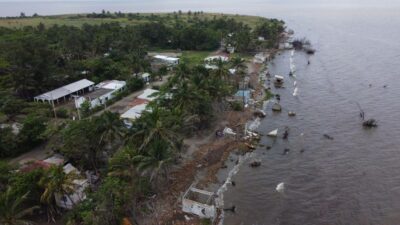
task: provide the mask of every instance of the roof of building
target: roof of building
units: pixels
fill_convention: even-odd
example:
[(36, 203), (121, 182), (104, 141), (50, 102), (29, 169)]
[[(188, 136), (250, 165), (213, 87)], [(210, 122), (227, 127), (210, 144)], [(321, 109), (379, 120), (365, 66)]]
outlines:
[(162, 55), (155, 55), (154, 58), (156, 59), (168, 61), (178, 61), (179, 59), (180, 58), (173, 57)]
[(20, 171), (25, 173), (35, 171), (33, 170), (40, 169), (47, 169), (51, 167), (53, 165), (47, 162), (41, 161), (34, 161), (26, 164), (20, 169)]
[(79, 171), (71, 164), (70, 163), (66, 164), (63, 168), (63, 170), (65, 174), (69, 174), (69, 173), (73, 172), (77, 174), (79, 174)]
[(147, 101), (151, 101), (157, 98), (152, 96), (154, 93), (160, 92), (158, 91), (153, 89), (147, 88), (149, 89), (144, 90), (144, 92), (136, 98), (142, 99), (149, 100)]
[(212, 61), (219, 60), (224, 61), (224, 62), (229, 60), (230, 59), (226, 56), (220, 55), (216, 55), (214, 56), (210, 56), (205, 58), (205, 61)]
[(114, 91), (114, 89), (110, 89), (100, 88), (98, 89), (97, 89), (84, 95), (83, 97), (88, 98), (92, 100), (100, 97), (106, 94)]
[(127, 111), (121, 115), (121, 118), (128, 119), (136, 119), (140, 117), (142, 113), (146, 110), (147, 103), (142, 104), (138, 105), (137, 105), (131, 108)]
[(43, 162), (48, 163), (54, 165), (58, 165), (56, 166), (64, 164), (65, 159), (64, 158), (64, 157), (58, 154), (56, 154), (44, 160), (43, 161)]
[(53, 90), (40, 95), (35, 97), (35, 99), (44, 100), (56, 100), (63, 97), (83, 89), (91, 86), (95, 83), (91, 81), (86, 79), (83, 79), (70, 84), (69, 84)]
[(143, 104), (145, 104), (149, 103), (149, 101), (145, 99), (143, 99), (135, 98), (135, 99), (127, 104), (131, 107), (132, 107)]
[(126, 83), (125, 81), (113, 80), (107, 80), (109, 81), (104, 81), (96, 85), (97, 88), (109, 89), (116, 90), (123, 88), (125, 85), (126, 87)]

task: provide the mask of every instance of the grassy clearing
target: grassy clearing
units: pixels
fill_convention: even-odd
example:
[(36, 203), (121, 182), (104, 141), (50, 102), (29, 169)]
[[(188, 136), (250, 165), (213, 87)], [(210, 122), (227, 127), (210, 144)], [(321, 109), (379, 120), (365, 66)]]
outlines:
[(202, 64), (204, 63), (204, 59), (211, 54), (211, 51), (185, 51), (182, 53), (181, 60), (185, 62), (189, 65), (193, 65)]
[[(44, 16), (24, 18), (4, 18), (0, 19), (0, 27), (16, 28), (20, 28), (26, 26), (36, 26), (41, 23), (48, 27), (56, 24), (59, 25), (64, 25), (80, 27), (84, 24), (97, 25), (104, 23), (117, 22), (121, 23), (123, 25), (134, 25), (147, 22), (154, 21), (162, 20), (172, 24), (175, 20), (173, 13), (140, 13), (141, 18), (130, 19), (126, 17), (112, 18), (87, 18), (85, 14), (73, 14), (69, 15), (49, 16)], [(206, 19), (210, 20), (214, 18), (220, 18), (224, 17), (228, 18), (232, 18), (245, 24), (249, 25), (250, 27), (254, 27), (265, 18), (255, 16), (235, 15), (231, 14), (203, 13), (195, 16), (201, 19)], [(189, 21), (190, 19), (194, 18), (194, 15), (189, 16), (187, 13), (183, 13), (180, 15), (177, 14), (179, 19), (185, 22)]]

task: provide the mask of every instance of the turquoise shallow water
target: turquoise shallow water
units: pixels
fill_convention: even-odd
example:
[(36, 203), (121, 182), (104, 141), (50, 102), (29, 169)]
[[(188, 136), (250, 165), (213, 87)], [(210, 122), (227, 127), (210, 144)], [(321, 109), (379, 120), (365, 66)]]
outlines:
[[(271, 74), (285, 75), (285, 89), (275, 90), (280, 94), (283, 109), (297, 112), (296, 118), (288, 118), (287, 113), (275, 114), (268, 112), (259, 129), (262, 134), (277, 128), (291, 127), (288, 141), (263, 138), (261, 144), (273, 146), (271, 150), (257, 149), (253, 157), (262, 160), (262, 166), (254, 170), (244, 165), (233, 178), (236, 184), (225, 193), (225, 204), (236, 205), (236, 214), (227, 214), (224, 224), (339, 225), (400, 225), (400, 57), (400, 9), (398, 1), (338, 1), (334, 2), (313, 0), (301, 1), (288, 0), (212, 1), (155, 0), (143, 1), (106, 1), (54, 1), (50, 2), (24, 1), (0, 1), (0, 16), (18, 15), (22, 11), (26, 13), (52, 14), (100, 11), (104, 9), (112, 11), (155, 11), (196, 10), (248, 14), (285, 19), (289, 28), (295, 29), (295, 36), (309, 38), (318, 52), (310, 58), (311, 65), (307, 65), (308, 56), (298, 52), (294, 54), (293, 61), (297, 68), (296, 79), (288, 77), (291, 52), (282, 52), (270, 65)], [(363, 108), (367, 118), (378, 119), (379, 128), (368, 130), (362, 129), (357, 103)], [(276, 185), (284, 181), (286, 189), (284, 194), (278, 194), (275, 190)], [(292, 96), (295, 80), (298, 88), (298, 97)], [(329, 134), (334, 140), (323, 139), (323, 133)], [(281, 154), (286, 147), (292, 150), (286, 155)], [(301, 148), (305, 149), (305, 153), (300, 153)]]

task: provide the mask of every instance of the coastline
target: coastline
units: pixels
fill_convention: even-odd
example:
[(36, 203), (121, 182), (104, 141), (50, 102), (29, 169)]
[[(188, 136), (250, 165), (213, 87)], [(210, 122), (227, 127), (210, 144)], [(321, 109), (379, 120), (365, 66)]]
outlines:
[[(264, 81), (260, 81), (260, 74), (267, 69), (266, 63), (269, 59), (263, 63), (256, 63), (252, 60), (246, 64), (250, 80), (250, 86), (254, 87), (251, 98), (255, 100), (255, 104), (243, 109), (243, 111), (223, 111), (223, 114), (217, 115), (213, 127), (203, 132), (203, 135), (196, 135), (192, 138), (184, 140), (184, 144), (190, 147), (188, 151), (182, 154), (184, 159), (178, 167), (174, 169), (171, 174), (172, 179), (170, 183), (161, 194), (154, 199), (154, 212), (139, 219), (140, 224), (159, 224), (159, 221), (163, 221), (163, 224), (202, 224), (202, 220), (195, 215), (191, 216), (183, 212), (181, 203), (183, 194), (191, 185), (195, 183), (197, 188), (209, 189), (212, 185), (217, 194), (216, 199), (216, 203), (218, 210), (218, 215), (213, 224), (222, 224), (223, 220), (223, 210), (221, 210), (223, 203), (223, 193), (230, 182), (230, 177), (237, 172), (243, 158), (246, 158), (253, 150), (249, 146), (259, 141), (255, 139), (249, 140), (244, 140), (241, 138), (227, 137), (217, 138), (214, 131), (226, 127), (230, 127), (240, 136), (244, 137), (245, 128), (247, 123), (259, 118), (253, 114), (262, 107), (265, 98)], [(230, 168), (226, 166), (232, 153), (241, 157)], [(221, 170), (228, 171), (229, 175), (224, 176), (224, 182), (221, 186), (218, 182), (217, 175)], [(270, 55), (270, 60), (280, 50), (276, 49), (270, 49), (263, 52)]]

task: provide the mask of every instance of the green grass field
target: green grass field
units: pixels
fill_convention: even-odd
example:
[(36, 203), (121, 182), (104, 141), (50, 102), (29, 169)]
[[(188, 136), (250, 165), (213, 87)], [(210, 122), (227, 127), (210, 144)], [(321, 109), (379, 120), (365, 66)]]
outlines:
[[(151, 14), (160, 17), (163, 21), (172, 22), (174, 21), (174, 13), (157, 13), (153, 14), (147, 13), (141, 13), (140, 15), (146, 17), (139, 19), (130, 19), (126, 17), (122, 18), (87, 18), (86, 14), (72, 15), (46, 16), (33, 17), (25, 18), (4, 18), (0, 19), (0, 26), (10, 28), (20, 28), (26, 26), (36, 26), (42, 22), (46, 27), (54, 25), (62, 25), (75, 26), (79, 27), (86, 23), (87, 24), (96, 25), (104, 23), (118, 22), (122, 25), (133, 25), (153, 21), (155, 21), (151, 19)], [(250, 26), (251, 27), (255, 27), (264, 18), (255, 16), (236, 15), (230, 14), (204, 13), (196, 16), (202, 19), (222, 18), (220, 17), (232, 18), (238, 21), (240, 21)], [(187, 21), (195, 16), (190, 16), (186, 13), (183, 13), (178, 17), (184, 21)]]

